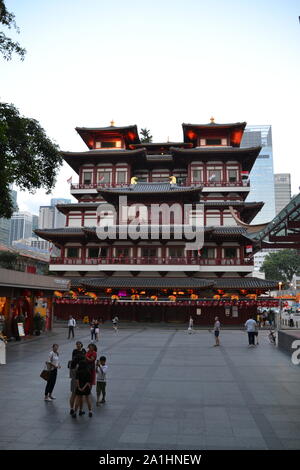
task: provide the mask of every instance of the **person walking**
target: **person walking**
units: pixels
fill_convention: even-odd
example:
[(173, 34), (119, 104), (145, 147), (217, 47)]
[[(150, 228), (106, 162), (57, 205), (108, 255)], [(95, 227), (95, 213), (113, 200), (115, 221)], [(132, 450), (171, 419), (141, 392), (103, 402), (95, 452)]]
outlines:
[(289, 321), (289, 325), (290, 327), (294, 327), (294, 317), (293, 313), (290, 313)]
[(119, 320), (118, 316), (115, 316), (112, 320), (114, 331), (117, 332), (118, 328), (118, 324)]
[(192, 316), (190, 316), (189, 320), (188, 331), (190, 335), (193, 331), (193, 320)]
[(96, 374), (95, 365), (97, 358), (97, 349), (96, 344), (92, 343), (88, 345), (88, 350), (85, 356), (91, 376), (90, 382), (91, 384), (91, 388), (92, 390), (92, 386), (96, 384)]
[(246, 322), (245, 325), (246, 330), (248, 334), (249, 347), (255, 346), (255, 332), (257, 328), (257, 324), (252, 315)]
[(95, 338), (96, 340), (96, 332), (95, 321), (93, 318), (91, 325), (90, 324), (91, 328), (91, 340), (92, 342)]
[(55, 400), (55, 398), (52, 394), (56, 382), (57, 376), (57, 370), (61, 367), (59, 361), (59, 355), (58, 350), (59, 346), (57, 344), (53, 344), (52, 349), (53, 350), (49, 353), (49, 357), (47, 363), (47, 368), (50, 372), (47, 382), (45, 390), (45, 401), (50, 401)]
[(215, 341), (215, 345), (213, 346), (220, 346), (219, 338), (220, 330), (220, 324), (219, 317), (215, 317), (214, 329)]
[[(108, 366), (106, 364), (106, 358), (105, 356), (101, 356), (99, 360), (96, 364), (96, 372), (97, 388), (96, 386), (97, 400), (96, 404), (98, 407), (101, 403), (105, 403), (106, 393), (106, 374)], [(102, 392), (102, 399), (100, 403), (100, 396)]]
[(97, 319), (94, 324), (94, 328), (95, 332), (94, 331), (95, 336), (95, 340), (98, 341), (99, 337), (99, 322)]
[(72, 359), (69, 363), (69, 376), (71, 380), (70, 387), (71, 391), (70, 404), (70, 414), (74, 413), (75, 402), (76, 396), (76, 390), (77, 386), (76, 381), (76, 374), (78, 367), (79, 363), (83, 360), (85, 360), (85, 356), (86, 352), (84, 348), (83, 349), (83, 345), (80, 341), (76, 341), (76, 349), (73, 350), (72, 355)]
[(83, 398), (85, 397), (89, 412), (89, 417), (92, 417), (92, 405), (90, 396), (92, 387), (91, 380), (91, 375), (86, 361), (79, 361), (78, 368), (76, 374), (76, 392), (75, 409), (72, 414), (72, 418), (77, 418), (77, 411), (79, 407), (79, 416), (86, 414), (83, 410)]
[(72, 333), (72, 338), (74, 338), (74, 329), (76, 326), (76, 322), (74, 318), (73, 318), (71, 314), (69, 317), (68, 324), (68, 338), (69, 340)]

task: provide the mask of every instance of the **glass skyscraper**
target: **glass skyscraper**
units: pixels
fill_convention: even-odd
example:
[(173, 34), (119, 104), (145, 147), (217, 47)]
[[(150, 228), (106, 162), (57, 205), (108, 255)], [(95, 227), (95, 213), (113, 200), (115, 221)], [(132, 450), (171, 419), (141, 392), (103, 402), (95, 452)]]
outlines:
[(251, 125), (246, 126), (241, 144), (241, 147), (249, 147), (262, 146), (260, 153), (250, 173), (250, 192), (247, 198), (247, 202), (256, 201), (256, 202), (263, 201), (264, 205), (260, 212), (253, 220), (250, 224), (257, 224), (271, 221), (275, 216), (275, 199), (274, 178), (273, 161), (272, 138), (272, 130), (270, 125)]
[[(9, 243), (10, 231), (11, 223), (11, 219), (1, 218), (0, 219), (0, 244), (8, 245)], [(13, 202), (13, 205), (16, 212), (18, 210), (17, 201), (17, 191), (13, 190), (10, 190), (10, 196)]]

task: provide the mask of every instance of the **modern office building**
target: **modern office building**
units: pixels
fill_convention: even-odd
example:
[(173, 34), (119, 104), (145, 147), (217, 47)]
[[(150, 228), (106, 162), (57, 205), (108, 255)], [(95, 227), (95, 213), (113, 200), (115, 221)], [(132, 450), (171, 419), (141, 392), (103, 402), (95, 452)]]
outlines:
[(39, 223), (38, 227), (39, 229), (64, 227), (66, 223), (66, 216), (56, 209), (56, 204), (66, 204), (71, 203), (71, 199), (55, 198), (51, 198), (51, 206), (41, 206), (39, 213)]
[(58, 198), (52, 198), (51, 201), (51, 207), (54, 207), (54, 222), (53, 228), (57, 228), (64, 227), (66, 223), (66, 216), (59, 211), (56, 207), (57, 204), (70, 204), (71, 200), (70, 199)]
[(32, 215), (32, 237), (37, 238), (36, 234), (35, 234), (34, 230), (38, 229), (39, 218), (40, 217), (36, 215)]
[(54, 226), (54, 207), (50, 206), (40, 206), (39, 213), (38, 229), (53, 228)]
[(275, 217), (275, 200), (274, 179), (273, 160), (272, 137), (272, 130), (270, 125), (246, 125), (241, 143), (241, 147), (253, 147), (260, 146), (262, 147), (258, 157), (250, 173), (250, 179), (251, 183), (250, 188), (250, 192), (247, 198), (247, 202), (254, 201), (263, 201), (264, 205), (262, 209), (253, 221), (253, 225), (270, 221)]
[(279, 174), (275, 174), (274, 176), (275, 190), (275, 206), (276, 214), (277, 214), (290, 202), (291, 198), (291, 175), (288, 173), (281, 173)]
[(9, 241), (10, 246), (14, 240), (24, 239), (32, 236), (32, 214), (28, 212), (14, 212), (11, 221)]
[[(11, 219), (1, 218), (0, 219), (0, 244), (8, 245), (9, 243), (10, 228), (11, 224)], [(18, 210), (17, 201), (17, 191), (11, 190), (10, 194), (13, 201), (14, 209), (16, 211)]]

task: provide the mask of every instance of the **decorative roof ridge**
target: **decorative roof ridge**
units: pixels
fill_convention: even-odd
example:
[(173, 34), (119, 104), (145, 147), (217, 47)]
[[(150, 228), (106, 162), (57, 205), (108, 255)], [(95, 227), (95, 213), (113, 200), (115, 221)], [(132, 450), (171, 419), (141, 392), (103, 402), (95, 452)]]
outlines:
[(202, 146), (200, 147), (196, 147), (189, 149), (185, 149), (174, 147), (169, 147), (172, 152), (174, 151), (178, 153), (195, 153), (200, 151), (204, 153), (205, 152), (217, 152), (215, 151), (222, 152), (229, 152), (242, 153), (246, 153), (249, 151), (258, 151), (258, 154), (262, 148), (261, 146), (249, 147), (244, 147), (222, 146)]
[(200, 127), (222, 127), (226, 128), (227, 127), (239, 127), (243, 126), (246, 127), (247, 123), (248, 122), (242, 121), (244, 122), (228, 123), (222, 123), (224, 124), (216, 123), (211, 121), (210, 123), (202, 124), (184, 123), (182, 123), (182, 128), (183, 126)]

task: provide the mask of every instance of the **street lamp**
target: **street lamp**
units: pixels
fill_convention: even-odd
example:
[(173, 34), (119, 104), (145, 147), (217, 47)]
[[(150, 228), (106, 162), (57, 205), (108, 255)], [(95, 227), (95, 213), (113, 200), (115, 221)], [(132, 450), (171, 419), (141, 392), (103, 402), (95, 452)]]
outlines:
[(281, 322), (282, 306), (282, 301), (281, 294), (282, 284), (283, 284), (280, 280), (279, 285), (279, 311), (277, 315), (277, 321), (276, 323), (277, 329), (278, 332), (281, 326)]

